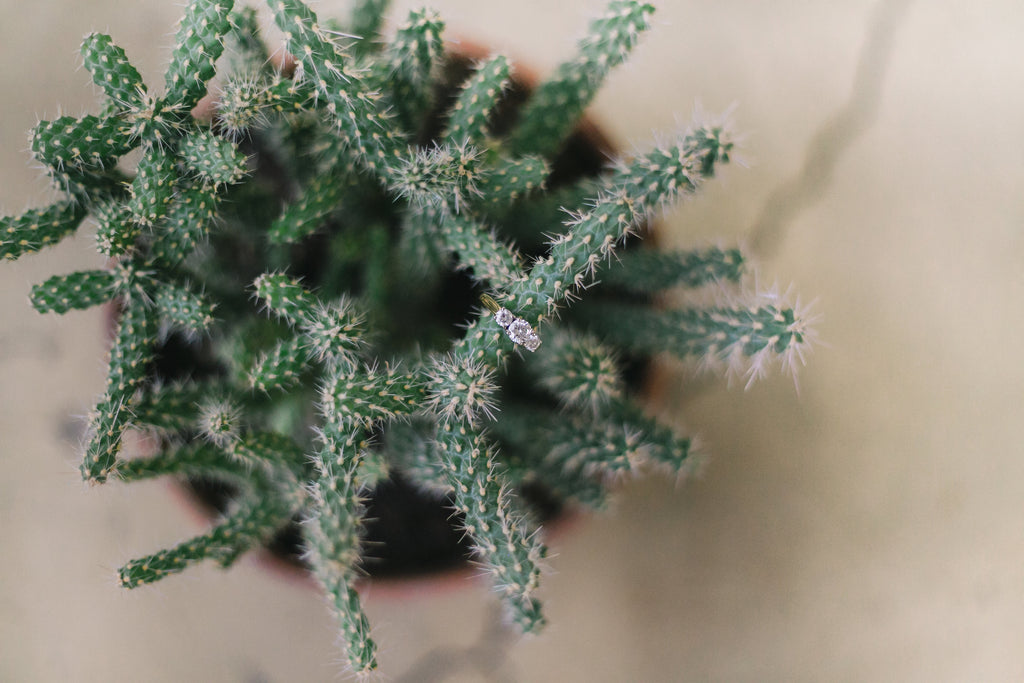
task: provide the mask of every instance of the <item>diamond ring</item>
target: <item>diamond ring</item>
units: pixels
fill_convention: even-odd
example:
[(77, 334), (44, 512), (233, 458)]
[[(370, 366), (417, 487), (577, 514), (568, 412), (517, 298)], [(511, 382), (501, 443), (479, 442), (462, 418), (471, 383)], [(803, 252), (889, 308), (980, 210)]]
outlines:
[(520, 345), (533, 352), (540, 346), (541, 340), (531, 325), (524, 319), (517, 317), (507, 309), (500, 306), (493, 298), (486, 294), (481, 294), (480, 299), (483, 304), (494, 316), (495, 321), (504, 329), (508, 337), (516, 344)]

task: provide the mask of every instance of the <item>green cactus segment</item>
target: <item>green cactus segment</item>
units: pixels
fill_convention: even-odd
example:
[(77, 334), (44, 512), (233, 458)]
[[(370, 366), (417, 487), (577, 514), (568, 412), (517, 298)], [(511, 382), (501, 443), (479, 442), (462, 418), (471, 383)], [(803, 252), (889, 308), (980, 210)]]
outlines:
[(122, 444), (122, 435), (131, 422), (130, 396), (122, 395), (114, 395), (108, 392), (99, 402), (95, 408), (87, 429), (88, 438), (80, 467), (80, 471), (84, 480), (93, 483), (104, 483), (115, 470)]
[(144, 225), (153, 225), (165, 216), (174, 196), (178, 175), (174, 155), (160, 145), (152, 145), (146, 151), (139, 163), (136, 176), (130, 187), (132, 197), (129, 203), (129, 208), (134, 219)]
[(147, 378), (148, 364), (151, 359), (152, 347), (156, 337), (156, 326), (149, 313), (141, 302), (127, 301), (121, 310), (118, 330), (111, 350), (106, 390), (113, 395), (123, 396), (131, 394)]
[(81, 46), (81, 51), (86, 69), (91, 73), (94, 83), (103, 89), (108, 98), (121, 109), (142, 108), (147, 91), (140, 74), (128, 61), (125, 51), (114, 43), (111, 37), (105, 34), (93, 33), (86, 37)]
[(704, 178), (712, 176), (717, 163), (727, 161), (732, 145), (725, 131), (718, 126), (705, 126), (688, 134), (679, 145), (654, 151), (638, 158), (616, 170), (606, 184), (606, 191), (593, 201), (593, 205), (566, 224), (567, 230), (552, 241), (548, 255), (535, 264), (526, 280), (516, 286), (509, 294), (520, 315), (552, 315), (569, 298), (574, 296), (591, 281), (600, 265), (607, 261), (621, 240), (636, 230), (655, 209), (695, 190)]
[[(216, 389), (207, 383), (191, 383), (162, 386), (145, 391), (132, 404), (133, 424), (166, 432), (184, 431), (193, 427), (199, 419), (199, 406), (207, 396)], [(119, 466), (119, 473), (123, 475), (123, 468)]]
[(484, 147), (487, 139), (490, 116), (500, 100), (509, 83), (510, 64), (508, 58), (502, 55), (496, 55), (479, 64), (474, 74), (463, 87), (451, 110), (446, 131), (442, 138), (450, 144)]
[(352, 51), (357, 56), (368, 55), (378, 50), (381, 44), (379, 38), (388, 8), (391, 0), (356, 0), (351, 11), (349, 26), (349, 32), (360, 39), (353, 44)]
[(425, 405), (432, 413), (449, 422), (457, 421), (476, 426), (483, 419), (493, 420), (497, 389), (494, 370), (480, 362), (452, 355), (433, 358), (426, 369), (426, 394)]
[(539, 350), (527, 359), (529, 368), (539, 384), (549, 391), (565, 405), (570, 407), (595, 411), (624, 395), (625, 389), (620, 367), (616, 359), (618, 354), (613, 348), (588, 335), (568, 332), (557, 329), (552, 329), (545, 334), (545, 342)]
[(105, 394), (97, 406), (89, 427), (89, 438), (80, 470), (87, 481), (102, 482), (114, 471), (121, 446), (121, 436), (131, 420), (131, 409), (135, 392), (146, 378), (156, 331), (145, 307), (130, 299), (122, 308), (117, 332), (111, 349)]
[[(305, 350), (307, 359), (336, 364), (352, 365), (355, 361), (355, 354), (362, 345), (363, 316), (349, 300), (343, 298), (329, 304), (320, 302), (297, 281), (283, 274), (268, 273), (258, 277), (254, 284), (257, 296), (272, 311), (292, 324), (299, 326), (303, 341), (301, 348)], [(290, 376), (289, 372), (293, 367), (292, 348), (283, 345), (260, 363), (269, 363), (265, 368), (256, 371), (256, 382), (269, 382), (268, 387), (277, 386), (278, 382)], [(279, 371), (286, 373), (277, 380)], [(264, 370), (270, 375), (263, 376)]]
[(311, 492), (313, 515), (307, 526), (308, 557), (312, 565), (314, 574), (324, 588), (337, 615), (350, 666), (357, 673), (366, 673), (376, 668), (376, 646), (370, 635), (370, 626), (354, 587), (359, 562), (364, 508), (356, 473), (361, 459), (358, 433), (347, 435), (328, 426), (322, 437), (322, 443), (315, 460), (319, 476), (315, 481)]
[(277, 244), (295, 243), (320, 229), (329, 217), (342, 208), (343, 200), (350, 192), (356, 181), (349, 173), (329, 173), (316, 176), (296, 200), (287, 206), (280, 217), (275, 220), (271, 226), (268, 236), (271, 242)]
[(484, 437), (460, 424), (450, 422), (441, 426), (437, 435), (442, 457), (446, 461), (449, 483), (454, 492), (455, 507), (463, 515), (465, 532), (473, 539), (475, 552), (484, 564), (511, 620), (525, 632), (538, 632), (544, 623), (540, 604), (535, 595), (540, 579), (539, 563), (547, 552), (534, 533), (530, 533), (522, 516), (512, 507), (508, 486), (495, 461), (493, 450)]
[(207, 330), (214, 320), (213, 311), (213, 305), (202, 297), (184, 287), (168, 283), (158, 283), (152, 293), (154, 304), (156, 309), (163, 320), (172, 327), (195, 333)]
[(289, 467), (282, 466), (279, 458), (271, 461), (263, 451), (269, 450), (289, 452), (294, 459), (297, 448), (290, 441), (278, 435), (257, 434), (232, 442), (231, 446), (245, 447), (247, 458), (240, 458), (226, 452), (213, 443), (195, 442), (173, 451), (167, 451), (150, 458), (122, 461), (116, 473), (124, 480), (148, 478), (165, 474), (211, 474), (219, 478), (226, 477), (242, 489), (243, 493), (235, 499), (235, 505), (210, 532), (181, 543), (174, 547), (128, 563), (118, 571), (119, 583), (127, 589), (151, 583), (183, 570), (193, 563), (205, 559), (213, 559), (224, 567), (229, 566), (246, 550), (266, 543), (302, 506), (305, 495)]
[(750, 306), (743, 306), (665, 311), (655, 311), (624, 305), (582, 306), (579, 312), (580, 320), (606, 341), (640, 353), (669, 352), (681, 358), (696, 358), (709, 369), (724, 367), (734, 372), (744, 370), (751, 380), (761, 376), (767, 363), (774, 358), (780, 358), (787, 363), (794, 357), (800, 357), (807, 342), (804, 321), (797, 317), (793, 309), (770, 303), (755, 303)]
[(621, 477), (637, 470), (646, 457), (646, 444), (640, 431), (636, 429), (629, 429), (619, 422), (612, 420), (594, 420), (576, 417), (560, 419), (549, 434), (550, 451), (548, 457), (570, 473), (578, 472), (587, 477), (600, 476)]
[(453, 344), (452, 352), (461, 357), (470, 358), (483, 364), (501, 370), (511, 356), (514, 344), (506, 335), (494, 320), (492, 316), (485, 313), (470, 324), (462, 338)]
[(114, 294), (116, 276), (111, 271), (101, 270), (89, 270), (51, 277), (42, 284), (34, 286), (30, 295), (30, 300), (34, 308), (41, 313), (52, 312), (62, 314), (73, 309), (84, 309), (109, 301)]
[(596, 509), (604, 509), (608, 503), (608, 483), (635, 473), (647, 462), (651, 447), (644, 433), (634, 424), (611, 411), (619, 402), (614, 401), (597, 412), (574, 414), (517, 405), (506, 406), (501, 419), (493, 424), (493, 430), (509, 452), (506, 456), (510, 463), (510, 472), (517, 481), (540, 480), (557, 496)]
[(252, 431), (239, 437), (240, 430), (232, 425), (237, 425), (241, 416), (240, 410), (229, 401), (210, 401), (207, 406), (210, 417), (216, 417), (219, 413), (228, 429), (220, 428), (229, 455), (235, 460), (244, 464), (252, 471), (262, 471), (268, 482), (272, 482), (282, 495), (293, 498), (304, 491), (297, 475), (302, 474), (306, 457), (302, 449), (289, 437), (274, 432), (264, 431)]
[(418, 150), (411, 158), (393, 168), (391, 187), (398, 194), (409, 199), (418, 206), (449, 210), (458, 214), (465, 202), (479, 196), (478, 186), (482, 173), (478, 149), (464, 146), (441, 145)]
[(317, 306), (313, 316), (304, 320), (300, 329), (308, 346), (310, 357), (320, 362), (338, 364), (353, 365), (356, 361), (356, 353), (363, 347), (364, 317), (351, 300), (343, 298), (329, 304), (321, 304)]
[(279, 501), (272, 498), (259, 499), (252, 497), (242, 500), (235, 511), (229, 514), (209, 532), (192, 538), (173, 547), (127, 563), (118, 570), (118, 582), (120, 586), (130, 589), (153, 583), (170, 575), (175, 574), (204, 559), (212, 559), (224, 567), (229, 566), (246, 550), (268, 540), (288, 519), (290, 511), (284, 512)]
[(526, 156), (513, 159), (504, 159), (479, 180), (478, 189), (480, 198), (473, 203), (475, 207), (479, 206), (485, 213), (490, 213), (499, 208), (503, 208), (543, 188), (546, 180), (550, 173), (550, 167), (542, 158), (534, 156)]
[(396, 37), (389, 46), (389, 57), (386, 63), (382, 62), (383, 68), (387, 69), (386, 79), (390, 100), (397, 123), (403, 129), (414, 135), (419, 132), (418, 128), (431, 105), (433, 92), (432, 73), (439, 64), (443, 52), (442, 35), (444, 24), (433, 10), (420, 9), (411, 11), (406, 20), (398, 29)]
[(179, 190), (167, 213), (166, 219), (157, 227), (158, 236), (150, 246), (150, 255), (158, 262), (174, 265), (186, 259), (198, 246), (204, 242), (215, 219), (219, 200), (214, 188), (179, 182)]
[(383, 369), (375, 368), (366, 368), (360, 371), (339, 370), (331, 374), (321, 392), (321, 402), (325, 407), (325, 414), (330, 422), (340, 429), (345, 426), (367, 428), (380, 421), (389, 421), (397, 417), (411, 415), (421, 406), (424, 390), (416, 375), (399, 372), (397, 368), (389, 366)]
[(254, 73), (264, 68), (269, 64), (270, 56), (262, 39), (259, 16), (255, 8), (247, 6), (233, 9), (229, 15), (229, 30), (225, 38), (229, 43), (228, 53), (232, 58), (234, 68), (233, 72), (246, 71)]
[(644, 461), (666, 469), (671, 473), (678, 474), (684, 473), (690, 464), (694, 448), (693, 440), (676, 434), (668, 427), (660, 423), (655, 419), (644, 414), (643, 410), (631, 401), (625, 400), (617, 400), (609, 403), (605, 410), (610, 419), (621, 422), (625, 430), (634, 430), (642, 434), (645, 447)]
[(339, 621), (341, 636), (345, 643), (349, 667), (358, 675), (365, 675), (377, 669), (377, 646), (370, 634), (370, 623), (362, 608), (360, 598), (354, 587), (355, 577), (325, 570), (316, 573), (328, 596)]
[(679, 286), (695, 288), (727, 282), (738, 283), (745, 272), (745, 260), (739, 248), (724, 249), (717, 247), (710, 248), (669, 252), (652, 249), (634, 249), (625, 251), (601, 275), (602, 284), (637, 292), (655, 292)]
[(218, 102), (217, 120), (235, 140), (247, 130), (265, 128), (270, 122), (270, 114), (284, 114), (305, 111), (311, 105), (311, 94), (310, 89), (291, 79), (275, 75), (271, 81), (265, 82), (248, 77), (229, 80), (222, 88)]
[(182, 142), (180, 152), (184, 162), (203, 182), (215, 186), (238, 183), (247, 173), (246, 157), (232, 141), (214, 135), (210, 130), (199, 130), (185, 137)]
[(7, 260), (14, 260), (25, 254), (32, 253), (57, 242), (74, 232), (86, 215), (86, 210), (78, 202), (59, 202), (43, 208), (29, 210), (19, 215), (0, 217), (0, 258)]
[(377, 96), (369, 92), (358, 73), (345, 68), (345, 57), (331, 41), (330, 36), (321, 26), (314, 12), (301, 0), (270, 0), (275, 21), (285, 35), (289, 51), (298, 59), (303, 68), (304, 76), (314, 87), (337, 125), (341, 136), (357, 156), (361, 165), (371, 171), (386, 174), (388, 170), (401, 156), (403, 148), (392, 127), (387, 124), (387, 116), (377, 109)]
[(215, 65), (224, 48), (224, 36), (231, 27), (231, 12), (234, 0), (191, 0), (179, 25), (171, 61), (165, 75), (167, 93), (166, 100), (171, 106), (189, 110), (196, 105), (206, 92), (208, 82), (216, 73)]
[(608, 183), (611, 196), (628, 199), (643, 217), (660, 207), (696, 190), (703, 180), (714, 176), (717, 165), (728, 162), (734, 144), (730, 133), (724, 126), (713, 124), (700, 126), (687, 133), (678, 145), (657, 149), (645, 155), (639, 156), (615, 171)]
[(612, 0), (603, 16), (591, 23), (588, 35), (579, 42), (577, 57), (558, 66), (552, 76), (537, 87), (521, 114), (519, 122), (509, 139), (510, 148), (518, 154), (531, 153), (550, 157), (555, 154), (597, 92), (609, 71), (623, 62), (636, 44), (641, 33), (647, 30), (654, 6), (630, 0)]
[(99, 251), (109, 257), (116, 257), (124, 255), (134, 248), (136, 240), (141, 232), (141, 225), (135, 219), (131, 210), (127, 204), (111, 201), (102, 203), (92, 209), (93, 216), (97, 224), (96, 240)]
[(61, 175), (65, 169), (103, 169), (114, 165), (119, 157), (131, 150), (134, 145), (130, 126), (117, 118), (100, 118), (93, 115), (87, 115), (80, 118), (66, 116), (50, 121), (42, 121), (33, 130), (30, 137), (30, 146), (35, 158)]
[(254, 288), (257, 296), (269, 310), (292, 324), (296, 324), (316, 318), (316, 298), (296, 280), (282, 273), (265, 273), (257, 278), (254, 283)]
[(297, 383), (309, 362), (309, 354), (301, 337), (295, 336), (280, 342), (267, 352), (259, 357), (255, 364), (249, 369), (247, 378), (250, 386), (256, 390), (268, 393), (272, 391), (285, 389)]
[(221, 479), (227, 478), (233, 484), (245, 488), (251, 487), (253, 482), (252, 474), (244, 464), (233, 460), (222, 451), (213, 445), (205, 442), (195, 442), (179, 447), (169, 447), (151, 457), (126, 459), (120, 462), (116, 473), (119, 480), (127, 482), (149, 479), (167, 475), (201, 475), (214, 476)]
[(523, 280), (526, 275), (519, 256), (512, 247), (499, 241), (491, 230), (462, 214), (441, 213), (432, 211), (436, 233), (446, 250), (457, 255), (459, 267), (471, 270), (474, 279), (488, 283), (492, 288), (503, 289)]

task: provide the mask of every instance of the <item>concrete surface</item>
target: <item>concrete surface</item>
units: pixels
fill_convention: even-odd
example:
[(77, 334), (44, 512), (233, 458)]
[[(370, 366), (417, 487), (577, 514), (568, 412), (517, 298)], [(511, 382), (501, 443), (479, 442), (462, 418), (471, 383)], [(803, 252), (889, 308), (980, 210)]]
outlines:
[[(703, 477), (680, 487), (655, 479), (626, 486), (616, 515), (589, 520), (556, 541), (543, 589), (551, 624), (546, 634), (514, 645), (492, 632), (491, 599), (482, 587), (400, 599), (371, 594), (367, 605), (380, 643), (384, 679), (406, 681), (1024, 681), (1024, 366), (1020, 352), (1024, 290), (1024, 5), (1009, 0), (905, 2), (724, 1), (660, 3), (655, 28), (598, 99), (593, 112), (628, 147), (685, 122), (697, 99), (712, 113), (734, 104), (748, 168), (734, 166), (697, 199), (668, 216), (666, 243), (683, 245), (720, 236), (744, 238), (761, 253), (761, 280), (792, 284), (822, 315), (819, 345), (795, 390), (790, 378), (774, 376), (749, 390), (690, 382), (678, 368), (663, 413), (701, 435), (713, 457)], [(86, 488), (76, 474), (74, 415), (83, 415), (102, 385), (103, 327), (97, 311), (40, 317), (25, 302), (30, 285), (50, 275), (99, 264), (88, 235), (0, 270), (0, 681), (185, 681), (266, 682), (339, 680), (332, 621), (317, 595), (246, 562), (227, 573), (205, 566), (128, 595), (114, 586), (113, 569), (125, 560), (195, 532), (197, 525), (162, 484)], [(34, 3), (0, 0), (0, 208), (13, 213), (48, 200), (46, 185), (28, 166), (25, 133), (38, 117), (89, 111), (96, 98), (77, 57), (78, 41), (90, 29), (111, 32), (150, 83), (158, 82), (179, 3), (52, 0)], [(500, 3), (438, 0), (452, 33), (481, 39), (544, 70), (569, 52), (598, 1)]]

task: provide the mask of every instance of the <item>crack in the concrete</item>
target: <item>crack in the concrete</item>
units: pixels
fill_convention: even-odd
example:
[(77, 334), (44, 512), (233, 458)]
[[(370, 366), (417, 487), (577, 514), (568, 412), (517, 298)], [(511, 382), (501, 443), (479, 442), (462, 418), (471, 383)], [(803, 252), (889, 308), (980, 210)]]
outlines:
[(831, 183), (834, 171), (843, 153), (874, 123), (879, 107), (882, 89), (891, 60), (896, 32), (904, 20), (911, 0), (881, 0), (873, 9), (869, 22), (869, 27), (862, 46), (850, 94), (845, 104), (821, 125), (808, 144), (800, 171), (770, 193), (748, 233), (748, 242), (753, 253), (762, 257), (770, 255), (781, 245), (786, 228), (800, 213), (820, 199)]

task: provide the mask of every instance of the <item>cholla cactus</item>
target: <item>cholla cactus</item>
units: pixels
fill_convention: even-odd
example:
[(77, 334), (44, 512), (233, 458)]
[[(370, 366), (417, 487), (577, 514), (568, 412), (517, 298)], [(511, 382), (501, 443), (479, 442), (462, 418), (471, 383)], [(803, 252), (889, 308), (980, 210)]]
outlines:
[[(225, 566), (300, 519), (306, 559), (338, 614), (352, 668), (361, 673), (376, 668), (375, 648), (356, 588), (365, 556), (366, 507), (376, 487), (393, 475), (413, 479), (426, 491), (441, 491), (515, 624), (533, 632), (544, 623), (537, 591), (545, 552), (535, 516), (518, 493), (538, 486), (565, 503), (604, 506), (610, 482), (653, 465), (678, 473), (686, 469), (693, 445), (646, 415), (625, 380), (627, 363), (660, 351), (756, 374), (774, 357), (791, 364), (808, 344), (802, 317), (778, 301), (734, 296), (720, 305), (667, 312), (650, 307), (650, 293), (674, 287), (735, 289), (746, 267), (738, 249), (646, 252), (633, 240), (656, 210), (694, 192), (729, 158), (733, 144), (723, 124), (699, 122), (671, 143), (586, 176), (557, 178), (567, 137), (609, 69), (622, 62), (647, 26), (653, 7), (633, 0), (613, 0), (580, 44), (578, 56), (562, 64), (517, 113), (509, 114), (510, 61), (501, 55), (484, 59), (458, 78), (442, 41), (443, 23), (431, 11), (412, 12), (390, 42), (379, 36), (385, 2), (362, 0), (347, 25), (320, 20), (302, 0), (271, 0), (270, 7), (293, 60), (271, 60), (252, 10), (233, 8), (231, 0), (191, 0), (178, 31), (163, 95), (154, 95), (111, 37), (93, 33), (81, 45), (85, 65), (107, 98), (101, 114), (42, 121), (31, 134), (31, 150), (68, 198), (0, 222), (0, 254), (11, 260), (57, 242), (91, 216), (109, 268), (54, 276), (31, 291), (35, 309), (60, 313), (113, 301), (118, 312), (106, 387), (91, 418), (80, 472), (89, 482), (189, 475), (222, 481), (234, 495), (210, 532), (122, 566), (119, 583), (129, 588), (152, 583), (207, 557)], [(157, 453), (137, 458), (121, 452), (126, 429), (159, 434)], [(208, 94), (219, 103), (211, 119), (191, 114)], [(118, 164), (133, 149), (142, 153), (133, 172)]]

